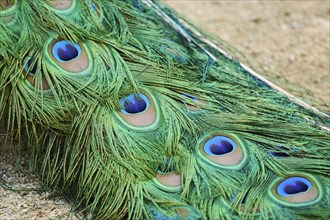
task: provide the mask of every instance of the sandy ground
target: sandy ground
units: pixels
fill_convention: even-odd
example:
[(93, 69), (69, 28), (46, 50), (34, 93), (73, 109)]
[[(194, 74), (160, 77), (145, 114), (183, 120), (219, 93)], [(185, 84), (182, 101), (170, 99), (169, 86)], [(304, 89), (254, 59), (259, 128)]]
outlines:
[(274, 80), (286, 89), (298, 96), (311, 101), (310, 103), (325, 110), (329, 110), (330, 100), (330, 87), (329, 58), (330, 49), (329, 28), (330, 0), (294, 1), (216, 1), (210, 1), (166, 0), (167, 4), (171, 6), (186, 17), (191, 21), (201, 27), (206, 31), (225, 40), (250, 57), (254, 63), (264, 69), (263, 74), (273, 81)]
[[(330, 17), (330, 0), (292, 1), (223, 1), (166, 0), (167, 4), (174, 8), (190, 20), (215, 36), (221, 37), (251, 57), (259, 66), (265, 70), (264, 74), (291, 92), (308, 100), (314, 105), (325, 110), (329, 110), (330, 102), (330, 38)], [(0, 220), (5, 219), (81, 219), (81, 216), (76, 217), (73, 208), (55, 192), (48, 192), (42, 189), (42, 185), (37, 178), (29, 174), (26, 160), (22, 160), (20, 169), (16, 167), (12, 157), (8, 154), (0, 154)]]

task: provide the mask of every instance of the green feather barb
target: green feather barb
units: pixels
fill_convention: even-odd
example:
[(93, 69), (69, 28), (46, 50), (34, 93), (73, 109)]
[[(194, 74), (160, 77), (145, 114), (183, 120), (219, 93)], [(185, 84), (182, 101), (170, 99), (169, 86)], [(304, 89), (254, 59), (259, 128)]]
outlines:
[(197, 35), (203, 33), (189, 25), (171, 11), (155, 1), (83, 0), (58, 1), (24, 0), (12, 0), (0, 4), (0, 117), (6, 120), (8, 133), (25, 141), (31, 154), (31, 166), (47, 187), (59, 189), (77, 205), (81, 210), (91, 212), (96, 219), (259, 219), (282, 219), (329, 218), (330, 170), (329, 133), (320, 127), (330, 126), (330, 119), (323, 114), (301, 107), (253, 75), (245, 66), (215, 47), (208, 38)]

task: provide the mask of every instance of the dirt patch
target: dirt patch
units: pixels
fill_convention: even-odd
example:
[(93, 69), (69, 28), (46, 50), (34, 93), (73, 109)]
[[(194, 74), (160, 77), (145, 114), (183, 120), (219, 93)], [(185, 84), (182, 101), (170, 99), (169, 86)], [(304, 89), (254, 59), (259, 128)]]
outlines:
[[(288, 90), (306, 99), (311, 100), (313, 104), (325, 110), (329, 110), (330, 100), (330, 66), (329, 62), (330, 56), (330, 33), (329, 29), (330, 23), (330, 1), (208, 1), (167, 1), (166, 2), (194, 23), (214, 35), (222, 38), (253, 58), (256, 62), (261, 63), (266, 75)], [(22, 169), (18, 169), (10, 155), (1, 153), (0, 158), (0, 219), (59, 219), (63, 218), (76, 219), (69, 203), (55, 193), (46, 192), (37, 178), (29, 174), (26, 160), (22, 160), (21, 165)], [(9, 190), (8, 187), (19, 191)]]
[(13, 157), (8, 153), (0, 155), (0, 219), (62, 219), (75, 219), (75, 214), (73, 209), (69, 203), (56, 192), (51, 193), (44, 188), (36, 176), (30, 174), (26, 157), (23, 157), (22, 161), (18, 164), (15, 163)]

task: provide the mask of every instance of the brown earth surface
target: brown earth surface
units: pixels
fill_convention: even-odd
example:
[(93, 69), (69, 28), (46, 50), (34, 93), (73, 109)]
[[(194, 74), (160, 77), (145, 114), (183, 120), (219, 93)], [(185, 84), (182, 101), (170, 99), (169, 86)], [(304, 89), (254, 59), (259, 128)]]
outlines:
[[(251, 57), (256, 64), (264, 70), (263, 74), (291, 92), (307, 100), (314, 105), (329, 112), (330, 100), (330, 53), (330, 0), (290, 1), (221, 1), (167, 0), (165, 2), (194, 23), (201, 27), (206, 31), (225, 40)], [(76, 217), (69, 203), (55, 192), (48, 192), (42, 189), (42, 185), (38, 179), (29, 173), (26, 159), (21, 161), (21, 169), (17, 168), (11, 155), (7, 153), (0, 155), (0, 220), (5, 219), (72, 219), (81, 218), (81, 216)]]
[(329, 34), (330, 23), (329, 19), (330, 9), (330, 1), (326, 0), (296, 1), (215, 1), (209, 1), (167, 0), (166, 3), (175, 9), (195, 24), (215, 36), (223, 39), (233, 45), (240, 51), (247, 55), (257, 66), (263, 69), (262, 75), (275, 82), (294, 94), (295, 95), (301, 97), (306, 101), (324, 110), (329, 111), (330, 99), (330, 41)]

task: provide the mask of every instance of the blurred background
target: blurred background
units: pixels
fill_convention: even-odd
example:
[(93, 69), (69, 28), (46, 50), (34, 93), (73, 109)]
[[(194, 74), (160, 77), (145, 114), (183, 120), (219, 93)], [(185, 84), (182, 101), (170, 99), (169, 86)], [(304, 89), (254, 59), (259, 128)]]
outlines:
[(164, 2), (192, 22), (207, 32), (226, 41), (248, 56), (254, 66), (261, 70), (261, 74), (278, 84), (287, 90), (315, 106), (325, 111), (330, 111), (330, 0), (324, 0), (260, 0), (248, 1), (238, 0), (165, 0)]
[[(189, 20), (207, 32), (225, 40), (242, 52), (246, 54), (268, 79), (275, 82), (287, 90), (309, 102), (320, 109), (330, 112), (330, 62), (330, 0), (298, 0), (294, 1), (282, 0), (261, 1), (239, 0), (205, 0), (201, 1), (191, 0), (165, 0), (166, 4), (173, 8)], [(23, 170), (17, 170), (11, 156), (1, 154), (0, 159), (0, 219), (59, 219), (63, 218), (76, 219), (71, 211), (71, 206), (57, 194), (35, 190), (43, 187), (37, 178), (29, 174), (26, 159), (21, 162)]]

